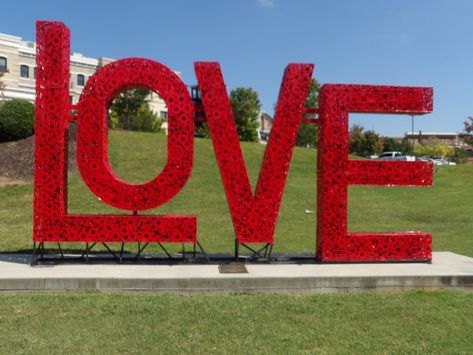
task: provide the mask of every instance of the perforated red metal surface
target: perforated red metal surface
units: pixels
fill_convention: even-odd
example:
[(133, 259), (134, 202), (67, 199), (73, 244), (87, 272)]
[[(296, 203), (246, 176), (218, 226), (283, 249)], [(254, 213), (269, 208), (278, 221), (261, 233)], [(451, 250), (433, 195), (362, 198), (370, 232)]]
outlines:
[[(130, 210), (145, 210), (160, 206), (172, 198), (180, 191), (187, 181), (192, 169), (194, 130), (194, 115), (193, 104), (186, 86), (175, 73), (163, 65), (152, 60), (136, 58), (115, 61), (98, 70), (88, 81), (83, 90), (78, 107), (77, 163), (82, 177), (90, 189), (103, 201), (118, 208)], [(134, 87), (146, 88), (158, 92), (168, 105), (168, 156), (166, 165), (161, 173), (151, 181), (141, 185), (135, 185), (124, 182), (113, 172), (108, 161), (108, 109), (114, 98), (121, 92)]]
[(373, 161), (352, 161), (348, 159), (349, 149), (349, 113), (382, 113), (405, 114), (424, 114), (432, 111), (432, 88), (427, 88), (356, 85), (324, 85), (319, 93), (320, 112), (317, 176), (317, 256), (324, 261), (371, 261), (394, 260), (431, 260), (431, 237), (428, 233), (414, 232), (372, 233), (347, 233), (347, 192), (349, 184), (366, 185), (414, 185), (427, 186), (432, 184), (433, 167), (431, 163), (417, 162)]
[[(193, 155), (193, 105), (185, 85), (170, 69), (152, 60), (134, 58), (114, 62), (98, 70), (89, 80), (83, 91), (78, 107), (78, 121), (77, 158), (81, 174), (90, 189), (103, 201), (118, 208), (134, 211), (149, 209), (161, 205), (173, 197), (184, 186), (191, 172)], [(196, 242), (196, 218), (192, 216), (105, 215), (67, 215), (67, 131), (71, 117), (69, 113), (69, 78), (70, 32), (63, 23), (38, 21), (37, 26), (37, 42), (36, 117), (34, 219), (34, 241), (124, 242)], [(135, 87), (143, 87), (156, 91), (165, 99), (168, 107), (168, 161), (164, 169), (154, 180), (142, 185), (131, 185), (119, 179), (110, 168), (107, 149), (107, 114), (110, 103), (119, 92)]]
[(304, 105), (309, 88), (314, 65), (308, 64), (291, 64), (286, 68), (282, 82), (272, 130), (265, 152), (255, 193), (253, 195), (240, 145), (233, 115), (222, 74), (218, 63), (195, 63), (195, 67), (198, 84), (202, 94), (202, 101), (210, 131), (214, 149), (224, 186), (236, 236), (241, 243), (272, 243), (280, 205), (299, 126), (305, 111)]
[[(122, 242), (196, 242), (196, 218), (192, 216), (164, 216), (138, 215), (140, 211), (160, 206), (174, 197), (184, 186), (192, 171), (194, 116), (193, 105), (185, 85), (170, 69), (152, 60), (135, 58), (116, 61), (98, 70), (87, 82), (78, 105), (78, 121), (77, 160), (82, 177), (93, 193), (104, 202), (128, 212), (134, 210), (134, 215), (72, 215), (67, 213), (67, 133), (70, 119), (76, 119), (69, 114), (69, 76), (70, 32), (62, 23), (38, 21), (37, 26), (36, 131), (35, 154), (34, 241)], [(432, 88), (349, 85), (323, 85), (319, 99), (319, 133), (317, 201), (317, 257), (324, 261), (431, 260), (431, 235), (419, 232), (370, 233), (349, 233), (347, 225), (347, 192), (349, 184), (368, 185), (412, 185), (427, 186), (432, 184), (432, 163), (348, 160), (349, 136), (348, 114), (353, 112), (370, 113), (421, 114), (432, 111)], [(285, 71), (276, 110), (274, 124), (264, 157), (257, 185), (253, 195), (242, 153), (224, 81), (218, 63), (196, 63), (195, 68), (204, 107), (237, 238), (242, 243), (273, 243), (278, 214), (298, 129), (305, 111), (304, 106), (313, 70), (312, 64), (290, 64)], [(159, 92), (168, 105), (168, 161), (162, 172), (150, 182), (140, 185), (127, 184), (114, 174), (108, 161), (107, 112), (112, 99), (120, 92), (135, 87), (143, 87)]]

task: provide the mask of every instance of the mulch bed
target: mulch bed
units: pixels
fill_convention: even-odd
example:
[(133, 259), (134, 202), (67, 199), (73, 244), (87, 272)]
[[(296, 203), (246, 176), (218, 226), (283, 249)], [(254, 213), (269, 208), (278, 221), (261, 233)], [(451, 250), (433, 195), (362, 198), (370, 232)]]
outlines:
[[(16, 141), (0, 143), (0, 186), (32, 181), (34, 176), (34, 147), (35, 137), (34, 135), (30, 137)], [(69, 144), (68, 153), (69, 157), (68, 166), (69, 171), (76, 170), (76, 131), (75, 126), (71, 126), (69, 133)]]

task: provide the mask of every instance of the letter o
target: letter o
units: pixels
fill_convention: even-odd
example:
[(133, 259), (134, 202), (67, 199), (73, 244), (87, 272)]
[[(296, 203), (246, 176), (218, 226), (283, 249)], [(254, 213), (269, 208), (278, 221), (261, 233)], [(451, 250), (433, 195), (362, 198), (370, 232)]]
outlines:
[[(113, 62), (99, 69), (88, 81), (80, 97), (78, 110), (77, 160), (80, 174), (91, 191), (103, 201), (115, 207), (127, 210), (146, 210), (162, 205), (171, 199), (183, 188), (191, 173), (193, 160), (194, 116), (193, 104), (186, 86), (174, 72), (160, 63), (148, 59), (130, 58)], [(131, 88), (145, 88), (157, 92), (166, 102), (168, 109), (167, 163), (159, 175), (149, 182), (137, 185), (128, 183), (122, 180), (113, 172), (108, 159), (108, 112), (110, 104), (116, 95)]]

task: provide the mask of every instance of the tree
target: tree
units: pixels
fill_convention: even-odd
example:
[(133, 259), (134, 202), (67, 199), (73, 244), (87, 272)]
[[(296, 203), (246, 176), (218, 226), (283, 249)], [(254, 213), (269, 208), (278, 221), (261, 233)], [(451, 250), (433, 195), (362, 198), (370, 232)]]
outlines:
[(390, 137), (383, 137), (383, 145), (384, 151), (400, 151), (402, 150), (402, 146), (401, 143), (399, 143), (394, 139)]
[(363, 133), (364, 129), (365, 128), (360, 125), (356, 124), (350, 128), (349, 133), (349, 151), (352, 155), (353, 154), (361, 155), (363, 142)]
[[(317, 125), (314, 123), (306, 123), (302, 122), (300, 126), (298, 132), (296, 140), (296, 145), (303, 147), (316, 147), (317, 143)], [(310, 89), (305, 103), (305, 108), (318, 108), (318, 97), (320, 86), (316, 79), (311, 79)]]
[(473, 116), (469, 116), (467, 120), (467, 121), (464, 122), (464, 131), (465, 133), (461, 135), (461, 138), (468, 144), (473, 145)]
[(403, 138), (401, 142), (401, 147), (400, 149), (401, 153), (405, 155), (410, 154), (412, 155), (414, 152), (414, 146), (412, 142), (412, 141), (407, 138)]
[(250, 141), (257, 142), (257, 137), (258, 118), (261, 106), (257, 92), (250, 88), (239, 87), (231, 91), (230, 96), (230, 101), (238, 134), (240, 140), (245, 141)]
[(150, 92), (146, 89), (131, 89), (120, 94), (116, 97), (111, 106), (110, 122), (109, 123), (111, 128), (121, 128), (127, 130), (134, 130), (152, 132), (156, 132), (160, 130), (162, 122), (153, 111), (149, 108), (149, 104), (147, 98)]
[(361, 155), (367, 157), (371, 155), (379, 155), (383, 150), (383, 141), (381, 137), (375, 132), (371, 130), (364, 132), (363, 137), (361, 151)]
[(460, 163), (466, 163), (468, 158), (468, 153), (465, 149), (461, 148), (455, 147), (453, 153), (450, 157), (450, 158), (453, 162)]
[(464, 122), (464, 130), (467, 134), (471, 134), (473, 131), (473, 116), (469, 116), (467, 121)]
[(364, 132), (364, 128), (360, 125), (355, 124), (350, 128), (349, 137), (349, 149), (350, 153), (365, 157), (376, 154), (380, 154), (383, 150), (383, 139), (378, 134), (371, 130)]
[(399, 142), (394, 139), (390, 137), (384, 137), (382, 138), (383, 142), (383, 151), (398, 151), (405, 155), (411, 154), (413, 153), (412, 144), (407, 138), (404, 138)]

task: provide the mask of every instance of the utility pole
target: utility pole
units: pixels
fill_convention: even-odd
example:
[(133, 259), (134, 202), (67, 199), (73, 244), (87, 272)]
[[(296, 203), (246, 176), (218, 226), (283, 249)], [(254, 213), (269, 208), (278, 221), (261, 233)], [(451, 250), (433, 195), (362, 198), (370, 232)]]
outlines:
[(415, 155), (415, 144), (414, 127), (414, 115), (411, 115), (411, 129), (412, 145), (412, 155)]

